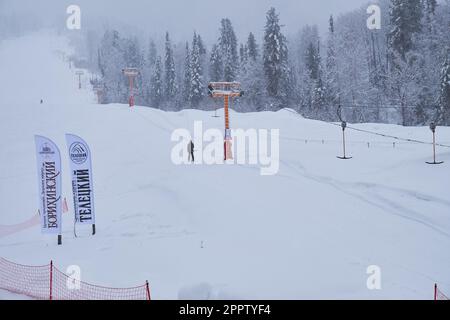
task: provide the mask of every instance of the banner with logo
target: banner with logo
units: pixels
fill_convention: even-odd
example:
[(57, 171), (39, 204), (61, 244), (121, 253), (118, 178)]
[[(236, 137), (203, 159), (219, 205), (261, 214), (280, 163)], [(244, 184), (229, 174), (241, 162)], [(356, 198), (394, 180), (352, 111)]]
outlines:
[(36, 153), (39, 190), (39, 203), (41, 219), (41, 231), (45, 234), (61, 234), (61, 228), (62, 224), (61, 215), (61, 163), (60, 152), (56, 144), (46, 137), (39, 136), (35, 136)]
[(91, 162), (91, 155), (90, 150), (86, 142), (81, 138), (75, 135), (70, 134), (66, 134), (66, 138), (69, 154), (70, 168), (71, 166), (73, 196), (75, 216), (75, 222), (77, 223), (91, 225), (95, 224), (94, 200), (93, 191), (92, 169)]

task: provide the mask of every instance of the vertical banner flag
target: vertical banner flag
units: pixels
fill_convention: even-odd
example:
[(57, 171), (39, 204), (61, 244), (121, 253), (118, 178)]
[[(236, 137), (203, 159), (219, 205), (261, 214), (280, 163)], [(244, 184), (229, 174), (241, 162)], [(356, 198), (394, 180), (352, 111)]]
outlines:
[(69, 154), (70, 165), (72, 174), (72, 185), (75, 216), (75, 222), (77, 223), (89, 225), (95, 225), (94, 203), (91, 158), (90, 150), (86, 142), (81, 138), (75, 135), (70, 134), (66, 134), (66, 138)]
[(56, 144), (46, 137), (39, 136), (35, 136), (36, 153), (39, 190), (39, 204), (41, 216), (41, 231), (45, 234), (56, 234), (61, 235), (62, 224), (61, 215), (61, 163), (60, 152)]

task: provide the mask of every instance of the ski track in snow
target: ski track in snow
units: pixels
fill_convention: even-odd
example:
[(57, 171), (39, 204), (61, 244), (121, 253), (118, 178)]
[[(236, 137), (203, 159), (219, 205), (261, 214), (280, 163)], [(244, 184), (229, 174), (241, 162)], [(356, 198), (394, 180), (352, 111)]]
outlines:
[[(382, 210), (382, 212), (396, 215), (403, 218), (423, 225), (432, 229), (449, 238), (450, 238), (450, 233), (438, 227), (436, 222), (430, 221), (426, 216), (404, 206), (394, 200), (382, 195), (380, 191), (384, 190), (396, 192), (397, 196), (407, 196), (411, 199), (416, 200), (430, 202), (430, 201), (444, 205), (446, 209), (450, 213), (450, 203), (449, 201), (413, 191), (389, 187), (371, 183), (358, 182), (352, 183), (340, 181), (329, 177), (314, 175), (306, 173), (305, 169), (300, 165), (297, 167), (285, 161), (279, 161), (283, 164), (287, 166), (297, 173), (302, 177), (309, 179), (321, 184), (325, 184), (338, 190), (359, 200), (367, 203)], [(361, 192), (361, 189), (367, 190)]]

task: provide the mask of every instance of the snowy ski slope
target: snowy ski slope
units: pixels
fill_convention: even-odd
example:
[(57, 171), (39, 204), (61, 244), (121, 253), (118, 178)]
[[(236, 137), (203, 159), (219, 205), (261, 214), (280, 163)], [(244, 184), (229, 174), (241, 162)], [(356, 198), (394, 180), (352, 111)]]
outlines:
[[(41, 265), (53, 259), (63, 270), (70, 265), (80, 265), (83, 280), (107, 286), (132, 286), (149, 280), (154, 299), (431, 299), (435, 282), (439, 283), (442, 291), (450, 293), (450, 148), (438, 148), (438, 158), (447, 162), (440, 166), (429, 166), (424, 162), (431, 160), (431, 145), (398, 142), (393, 149), (393, 140), (360, 132), (348, 131), (348, 152), (355, 158), (346, 162), (335, 159), (341, 152), (340, 129), (330, 124), (304, 119), (288, 111), (241, 114), (232, 112), (230, 116), (232, 128), (280, 128), (280, 172), (273, 176), (261, 176), (257, 165), (174, 166), (171, 161), (171, 132), (178, 127), (192, 130), (194, 120), (202, 120), (205, 128), (223, 128), (223, 118), (213, 118), (211, 112), (190, 110), (174, 113), (139, 106), (132, 109), (123, 104), (99, 105), (86, 80), (78, 91), (75, 70), (69, 68), (58, 51), (71, 52), (66, 40), (50, 33), (38, 33), (18, 39), (4, 40), (0, 45), (0, 225), (15, 225), (30, 219), (37, 211), (37, 192), (34, 135), (39, 134), (53, 139), (62, 150), (64, 193), (71, 207), (70, 175), (64, 133), (73, 133), (83, 137), (92, 148), (98, 235), (90, 237), (87, 230), (79, 230), (81, 237), (74, 239), (72, 213), (63, 217), (63, 246), (57, 246), (54, 238), (41, 235), (38, 225), (0, 239), (0, 256), (19, 263)], [(431, 134), (428, 128), (405, 128), (393, 125), (366, 124), (353, 127), (430, 142)], [(382, 290), (371, 291), (366, 288), (367, 268), (371, 265), (379, 265), (382, 276)], [(450, 145), (450, 128), (438, 128), (438, 141)]]

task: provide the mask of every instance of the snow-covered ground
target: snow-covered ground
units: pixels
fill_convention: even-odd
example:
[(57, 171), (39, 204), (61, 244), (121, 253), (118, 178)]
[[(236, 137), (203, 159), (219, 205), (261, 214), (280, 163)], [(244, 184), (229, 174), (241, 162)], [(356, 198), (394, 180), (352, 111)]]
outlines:
[[(47, 264), (51, 258), (62, 271), (70, 265), (80, 265), (83, 280), (106, 286), (134, 286), (149, 280), (153, 299), (231, 298), (259, 299), (432, 299), (434, 282), (439, 283), (443, 292), (450, 293), (450, 149), (438, 148), (438, 158), (447, 162), (439, 167), (424, 164), (431, 159), (431, 146), (397, 142), (395, 149), (390, 139), (348, 130), (348, 153), (355, 158), (344, 162), (335, 158), (341, 152), (340, 129), (327, 123), (304, 119), (286, 110), (275, 113), (230, 114), (232, 128), (280, 128), (280, 170), (276, 176), (261, 176), (257, 165), (202, 165), (176, 166), (171, 161), (171, 134), (176, 127), (192, 129), (194, 120), (202, 120), (205, 128), (223, 128), (223, 118), (212, 118), (211, 113), (193, 110), (171, 113), (144, 107), (129, 108), (125, 105), (98, 105), (85, 80), (82, 90), (78, 90), (75, 72), (57, 51), (70, 52), (66, 40), (50, 34), (33, 34), (28, 37), (0, 42), (0, 225), (15, 225), (30, 219), (38, 211), (34, 135), (39, 134), (53, 139), (62, 150), (64, 191), (71, 207), (70, 175), (64, 133), (73, 133), (82, 136), (92, 148), (98, 235), (74, 238), (72, 215), (64, 215), (63, 246), (57, 246), (54, 237), (42, 236), (38, 226), (0, 238), (0, 256), (19, 263), (37, 265)], [(429, 142), (431, 134), (428, 128), (405, 128), (393, 125), (366, 124), (353, 127)], [(373, 291), (366, 289), (367, 269), (371, 264), (381, 267), (382, 289)], [(438, 142), (450, 144), (450, 128), (438, 128)], [(11, 297), (1, 292), (0, 298)]]
[(22, 295), (18, 295), (13, 293), (7, 292), (9, 291), (0, 290), (0, 300), (31, 300), (31, 299), (27, 297)]

